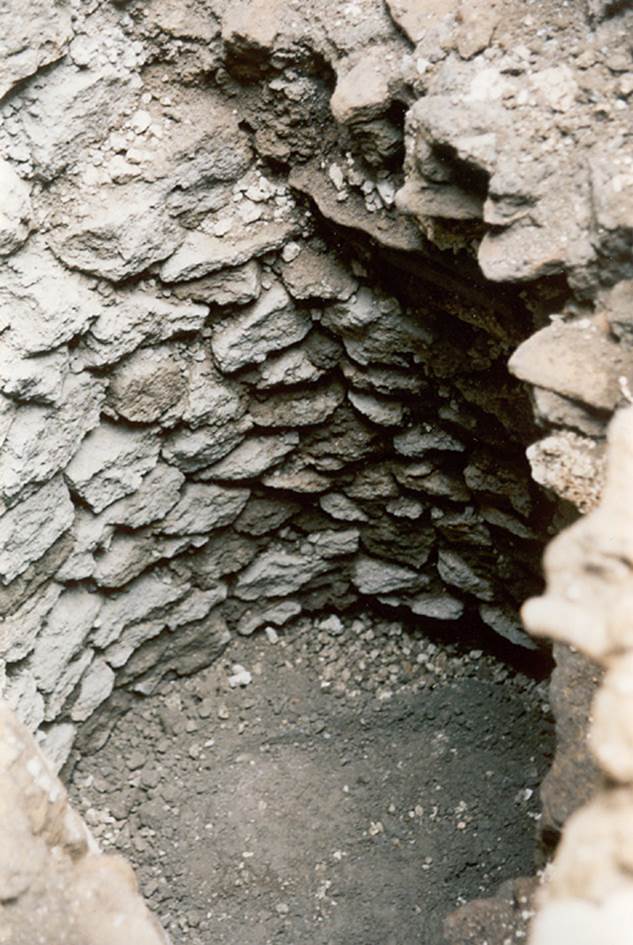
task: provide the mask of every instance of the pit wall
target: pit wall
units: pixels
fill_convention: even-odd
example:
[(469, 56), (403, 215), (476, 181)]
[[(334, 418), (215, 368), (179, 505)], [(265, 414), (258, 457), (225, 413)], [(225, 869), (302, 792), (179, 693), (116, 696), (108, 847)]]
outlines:
[[(518, 453), (534, 436), (519, 386), (508, 381), (505, 366), (530, 386), (536, 417), (546, 436), (527, 450), (534, 479), (584, 513), (596, 508), (602, 491), (605, 428), (611, 414), (631, 397), (633, 158), (628, 111), (632, 88), (629, 5), (595, 0), (572, 5), (502, 2), (311, 4), (308, 14), (293, 2), (37, 2), (27, 23), (0, 11), (8, 54), (0, 69), (0, 251), (4, 257), (0, 322), (1, 407), (0, 633), (4, 694), (61, 765), (80, 725), (119, 683), (147, 692), (168, 666), (189, 672), (220, 651), (229, 631), (251, 632), (306, 609), (334, 609), (374, 599), (432, 621), (477, 613), (497, 631), (523, 643), (513, 606), (532, 592), (533, 557), (546, 528)], [(569, 678), (570, 642), (609, 670), (595, 707), (594, 755), (617, 785), (570, 822), (533, 936), (534, 945), (562, 945), (574, 920), (575, 940), (602, 944), (631, 926), (625, 823), (630, 823), (626, 690), (626, 552), (629, 413), (614, 428), (612, 474), (603, 505), (552, 547), (546, 602), (526, 609), (528, 628), (558, 639), (559, 680)], [(558, 731), (575, 733), (561, 769), (568, 786), (590, 760), (563, 683), (557, 700)], [(590, 690), (599, 676), (587, 661), (581, 668)], [(618, 553), (593, 554), (617, 535)], [(558, 826), (579, 802), (573, 791)]]
[[(534, 434), (528, 398), (504, 367), (511, 352), (539, 321), (542, 289), (530, 283), (521, 295), (504, 288), (493, 298), (465, 242), (438, 250), (395, 208), (403, 149), (402, 121), (369, 113), (369, 131), (335, 123), (329, 107), (356, 113), (332, 78), (333, 39), (325, 34), (290, 41), (277, 62), (248, 31), (262, 23), (228, 13), (223, 28), (210, 10), (204, 22), (145, 5), (82, 4), (75, 8), (41, 4), (41, 17), (26, 25), (33, 60), (17, 57), (0, 113), (3, 182), (0, 371), (3, 449), (0, 470), (0, 650), (3, 696), (29, 728), (45, 737), (47, 753), (58, 767), (68, 755), (78, 726), (120, 685), (147, 694), (166, 671), (186, 674), (216, 659), (232, 632), (250, 634), (267, 625), (281, 626), (303, 611), (335, 611), (376, 602), (437, 626), (476, 620), (516, 644), (532, 646), (516, 615), (525, 594), (539, 590), (538, 558), (552, 509), (531, 482), (523, 450)], [(346, 20), (353, 45), (382, 34), (397, 59), (409, 48), (385, 10), (377, 6), (369, 23)]]

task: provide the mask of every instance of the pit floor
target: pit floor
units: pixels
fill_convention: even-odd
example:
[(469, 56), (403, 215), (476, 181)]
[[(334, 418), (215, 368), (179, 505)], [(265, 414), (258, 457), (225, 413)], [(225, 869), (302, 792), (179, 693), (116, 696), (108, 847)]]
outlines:
[[(105, 849), (121, 851), (135, 866), (144, 895), (178, 945), (441, 945), (443, 917), (463, 901), (492, 894), (503, 880), (533, 873), (539, 785), (551, 758), (552, 734), (544, 684), (514, 671), (481, 650), (439, 646), (397, 621), (368, 616), (336, 622), (302, 621), (272, 642), (264, 635), (233, 640), (220, 662), (192, 677), (165, 682), (118, 721), (104, 747), (77, 760), (69, 786), (70, 794)], [(247, 668), (253, 679), (246, 687), (231, 689), (227, 681), (236, 662)]]

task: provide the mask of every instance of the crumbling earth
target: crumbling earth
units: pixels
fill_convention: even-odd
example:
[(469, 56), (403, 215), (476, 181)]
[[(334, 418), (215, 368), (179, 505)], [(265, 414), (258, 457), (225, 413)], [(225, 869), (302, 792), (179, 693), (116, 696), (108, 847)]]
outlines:
[(236, 639), (215, 665), (185, 680), (166, 680), (152, 697), (140, 699), (113, 725), (110, 705), (90, 738), (103, 746), (93, 753), (74, 754), (70, 794), (105, 849), (117, 848), (134, 863), (144, 895), (177, 944), (262, 945), (311, 941), (315, 945), (402, 945), (407, 942), (441, 945), (444, 917), (462, 902), (492, 894), (503, 880), (533, 873), (539, 785), (552, 754), (552, 734), (544, 682), (518, 672), (471, 644), (439, 646), (409, 624), (367, 616), (340, 618), (298, 621), (282, 635), (270, 629), (253, 640)]

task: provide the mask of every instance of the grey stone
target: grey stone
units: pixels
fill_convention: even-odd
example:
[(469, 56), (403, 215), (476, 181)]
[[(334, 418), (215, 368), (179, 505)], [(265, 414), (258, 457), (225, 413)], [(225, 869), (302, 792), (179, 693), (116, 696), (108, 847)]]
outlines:
[(238, 532), (254, 536), (260, 536), (276, 530), (290, 518), (302, 509), (300, 505), (287, 499), (278, 499), (266, 497), (252, 497), (236, 521), (233, 526)]
[(28, 661), (28, 667), (37, 681), (41, 692), (48, 693), (53, 691), (70, 660), (79, 653), (90, 634), (103, 602), (100, 595), (81, 588), (70, 588), (63, 593), (47, 616)]
[[(193, 358), (189, 368), (189, 388), (182, 416), (185, 423), (194, 429), (203, 425), (214, 425), (220, 433), (225, 430), (231, 421), (236, 421), (242, 417), (247, 408), (247, 401), (244, 395), (244, 388), (236, 382), (223, 377), (211, 361), (207, 352), (192, 345), (191, 351)], [(241, 429), (248, 429), (248, 424), (242, 423)]]
[(418, 524), (415, 529), (403, 529), (401, 523), (376, 509), (368, 524), (363, 530), (363, 547), (368, 554), (377, 558), (399, 563), (419, 571), (428, 560), (436, 542), (436, 531), (427, 525)]
[(421, 371), (404, 370), (395, 366), (369, 365), (362, 367), (346, 359), (342, 359), (340, 365), (345, 378), (352, 386), (361, 390), (375, 391), (384, 395), (409, 393), (418, 394), (426, 390), (428, 385)]
[(419, 573), (413, 569), (387, 561), (363, 555), (358, 557), (353, 566), (352, 573), (352, 583), (361, 593), (370, 595), (389, 594), (397, 590), (405, 590), (414, 589), (420, 586), (421, 580)]
[[(52, 232), (52, 250), (67, 266), (117, 282), (141, 273), (173, 252), (183, 239), (183, 230), (166, 214), (163, 189), (142, 183), (129, 183), (124, 186), (101, 186), (95, 191), (79, 192), (72, 217)], [(161, 306), (169, 306), (174, 311), (174, 303), (163, 302)]]
[(319, 424), (330, 418), (345, 397), (345, 389), (337, 380), (328, 385), (315, 386), (307, 391), (285, 392), (268, 396), (265, 400), (251, 402), (250, 414), (256, 425), (266, 428), (287, 427), (301, 427)]
[(428, 493), (429, 495), (449, 498), (454, 501), (465, 502), (469, 500), (470, 493), (459, 473), (446, 472), (439, 468), (435, 468), (433, 463), (419, 461), (401, 466), (394, 466), (394, 475), (398, 482), (407, 488)]
[(492, 506), (482, 505), (479, 509), (481, 516), (485, 521), (494, 526), (500, 528), (513, 534), (520, 538), (531, 540), (536, 540), (537, 536), (534, 531), (514, 516)]
[(56, 404), (62, 397), (64, 380), (70, 369), (70, 361), (67, 349), (63, 347), (53, 352), (29, 357), (24, 357), (11, 345), (0, 338), (0, 391), (7, 396), (21, 402), (32, 402), (44, 404)]
[(205, 534), (214, 528), (219, 528), (233, 522), (245, 506), (250, 494), (249, 490), (224, 488), (212, 484), (188, 483), (183, 490), (181, 499), (160, 524), (160, 531), (165, 535)]
[(152, 423), (160, 420), (163, 415), (183, 398), (187, 391), (187, 377), (184, 365), (177, 362), (170, 346), (163, 345), (151, 348), (144, 348), (137, 351), (115, 368), (111, 376), (107, 399), (107, 407), (117, 415), (133, 423)]
[(413, 597), (408, 605), (414, 614), (434, 619), (450, 621), (459, 619), (464, 611), (464, 603), (446, 592), (440, 593), (424, 593)]
[(238, 480), (255, 478), (277, 464), (295, 448), (299, 441), (298, 433), (290, 432), (278, 436), (252, 437), (247, 439), (220, 461), (198, 474), (198, 478), (203, 480), (214, 479)]
[(64, 765), (70, 755), (76, 735), (76, 726), (68, 722), (61, 722), (48, 727), (41, 744), (42, 750), (53, 773), (58, 773)]
[(527, 633), (523, 628), (519, 615), (516, 610), (506, 605), (480, 604), (479, 611), (482, 621), (498, 634), (516, 645), (532, 650), (538, 650), (538, 645)]
[(165, 673), (173, 669), (178, 675), (189, 675), (210, 665), (216, 661), (230, 640), (230, 635), (225, 621), (221, 615), (214, 611), (202, 620), (193, 622), (179, 629), (177, 633), (164, 632), (160, 634), (134, 653), (120, 674), (124, 682), (133, 681), (133, 690), (145, 694), (152, 692)]
[(406, 416), (406, 411), (403, 405), (395, 400), (389, 400), (369, 393), (350, 390), (347, 394), (348, 399), (358, 411), (374, 423), (385, 426), (398, 426), (403, 424)]
[(395, 299), (377, 294), (364, 286), (347, 301), (328, 306), (325, 310), (322, 319), (322, 324), (340, 336), (350, 358), (363, 366), (378, 362), (386, 365), (407, 366), (412, 355), (423, 349), (433, 339), (422, 320), (403, 312)]
[(94, 552), (106, 548), (114, 531), (114, 527), (108, 520), (106, 511), (97, 516), (88, 510), (79, 506), (76, 511), (75, 517), (70, 534), (71, 542), (70, 554), (66, 558), (56, 573), (56, 579), (63, 582), (78, 581), (91, 577), (94, 568)]
[(474, 3), (462, 0), (459, 7), (459, 20), (460, 24), (457, 36), (457, 49), (462, 58), (469, 59), (486, 49), (490, 42), (494, 31), (502, 15), (502, 9), (498, 4), (480, 0)]
[(300, 602), (292, 599), (285, 600), (245, 611), (237, 625), (237, 631), (242, 635), (248, 636), (267, 624), (273, 624), (277, 626), (281, 626), (300, 613), (302, 609)]
[(345, 532), (328, 532), (314, 533), (297, 549), (281, 545), (271, 546), (260, 554), (240, 575), (236, 584), (234, 593), (240, 599), (249, 601), (264, 597), (281, 597), (294, 593), (319, 575), (325, 573), (333, 567), (332, 558), (355, 551), (358, 545), (358, 531), (353, 530)]
[(71, 4), (67, 2), (52, 2), (48, 0), (32, 0), (29, 6), (29, 16), (16, 15), (16, 9), (7, 1), (0, 6), (0, 33), (2, 40), (0, 47), (0, 100), (15, 85), (35, 73), (44, 66), (54, 62), (62, 57), (72, 36), (71, 15)]
[(94, 622), (94, 632), (90, 642), (100, 649), (104, 649), (120, 638), (126, 628), (162, 616), (171, 604), (183, 598), (191, 587), (187, 584), (178, 582), (169, 574), (158, 571), (143, 575), (135, 580), (121, 593), (109, 597), (105, 599), (98, 617)]
[(353, 499), (373, 501), (378, 498), (383, 499), (390, 499), (399, 496), (399, 489), (393, 475), (391, 464), (383, 463), (378, 463), (358, 470), (352, 483), (344, 488), (344, 493)]
[(62, 478), (58, 476), (23, 501), (4, 513), (0, 518), (0, 582), (5, 585), (24, 572), (31, 563), (40, 559), (62, 534), (70, 528), (74, 515), (74, 508), (67, 488)]
[(337, 520), (345, 521), (368, 522), (369, 518), (363, 510), (354, 502), (342, 493), (331, 492), (319, 498), (319, 504), (324, 511)]
[(8, 585), (4, 587), (0, 582), (0, 617), (5, 618), (8, 614), (12, 614), (24, 604), (33, 598), (55, 575), (70, 553), (72, 546), (71, 532), (67, 532), (61, 535), (41, 557), (27, 568), (22, 574)]
[(380, 245), (392, 249), (408, 252), (424, 251), (424, 243), (419, 229), (416, 224), (405, 217), (387, 212), (371, 212), (367, 209), (362, 195), (349, 191), (346, 199), (339, 200), (340, 193), (333, 185), (325, 170), (320, 165), (321, 158), (293, 166), (288, 179), (292, 188), (310, 196), (323, 216), (342, 227), (360, 231), (367, 234)]
[(10, 258), (4, 270), (0, 296), (0, 317), (6, 317), (10, 331), (8, 341), (16, 350), (29, 354), (51, 351), (85, 332), (104, 310), (104, 303), (97, 293), (90, 290), (87, 278), (64, 269), (49, 251), (31, 241), (25, 248)]
[(261, 290), (261, 270), (259, 264), (255, 261), (250, 261), (241, 266), (224, 269), (199, 279), (173, 285), (172, 291), (175, 296), (182, 299), (188, 298), (200, 302), (222, 306), (235, 305), (244, 305), (254, 301), (259, 297)]
[(598, 321), (585, 318), (569, 322), (556, 321), (532, 335), (514, 353), (509, 362), (509, 370), (520, 379), (599, 409), (612, 411), (621, 398), (620, 377), (625, 377), (629, 383), (633, 383), (629, 354), (621, 348)]
[(405, 518), (413, 520), (418, 519), (424, 512), (427, 506), (419, 500), (411, 497), (403, 496), (396, 499), (392, 499), (387, 503), (386, 508), (387, 512), (397, 518)]
[(585, 406), (578, 402), (562, 396), (552, 391), (535, 386), (531, 391), (533, 400), (534, 413), (537, 421), (544, 421), (549, 425), (571, 429), (590, 436), (601, 437), (605, 435), (605, 419), (601, 416), (596, 416)]
[(404, 456), (416, 458), (423, 457), (429, 450), (455, 451), (460, 452), (465, 449), (464, 445), (458, 438), (443, 430), (430, 424), (410, 428), (394, 437), (394, 446), (397, 452)]
[(277, 283), (257, 301), (231, 320), (220, 324), (215, 328), (212, 340), (213, 353), (221, 369), (227, 372), (233, 372), (244, 366), (261, 362), (269, 353), (289, 346), (305, 337), (312, 326), (310, 315), (296, 310), (284, 288)]
[(165, 609), (160, 619), (134, 623), (126, 628), (116, 642), (108, 647), (106, 653), (108, 662), (117, 670), (126, 665), (135, 652), (149, 641), (158, 637), (165, 631), (171, 632), (208, 618), (212, 610), (227, 597), (227, 586), (223, 583), (218, 583), (205, 590), (191, 589), (183, 596)]
[(510, 467), (501, 467), (492, 452), (482, 449), (470, 452), (470, 461), (464, 469), (464, 479), (467, 485), (473, 492), (489, 496), (498, 502), (500, 496), (505, 496), (519, 514), (526, 516), (530, 514), (533, 504), (529, 489), (528, 481)]
[(633, 343), (633, 279), (623, 279), (605, 293), (601, 300), (601, 306), (604, 310), (612, 333), (625, 345), (630, 349)]
[(431, 514), (433, 525), (438, 532), (450, 542), (485, 547), (492, 547), (493, 541), (489, 530), (482, 522), (478, 510), (471, 506), (462, 509), (449, 511), (437, 508), (432, 509)]
[(0, 159), (0, 255), (6, 255), (12, 253), (24, 243), (32, 229), (32, 209), (30, 197), (30, 187), (15, 172), (10, 164), (5, 159)]
[(310, 299), (347, 300), (358, 287), (358, 280), (329, 252), (319, 253), (305, 246), (296, 258), (282, 266), (281, 273), (285, 286), (293, 297), (300, 300)]
[(221, 459), (238, 446), (252, 426), (252, 421), (247, 417), (234, 422), (225, 421), (219, 426), (214, 425), (202, 426), (194, 430), (180, 429), (167, 437), (161, 454), (165, 460), (187, 473), (196, 472)]
[(99, 427), (89, 434), (65, 470), (65, 475), (73, 490), (98, 513), (118, 499), (135, 492), (144, 477), (156, 464), (160, 447), (158, 439), (149, 431), (136, 431), (104, 421)]
[(31, 150), (31, 159), (39, 176), (50, 181), (68, 165), (76, 161), (83, 149), (97, 141), (107, 133), (107, 129), (113, 127), (128, 105), (130, 92), (130, 79), (113, 66), (102, 66), (98, 69), (77, 70), (69, 65), (61, 65), (48, 76), (34, 103), (21, 114), (21, 123)]
[(75, 658), (68, 662), (61, 672), (52, 691), (45, 695), (45, 711), (44, 718), (46, 722), (54, 721), (61, 713), (69, 697), (79, 682), (84, 672), (91, 662), (95, 652), (90, 648), (81, 650)]
[(22, 669), (22, 671), (8, 678), (3, 686), (0, 678), (0, 696), (16, 714), (19, 720), (32, 732), (36, 731), (44, 720), (44, 698), (37, 688), (37, 684), (32, 674), (27, 670)]
[(276, 357), (272, 357), (263, 362), (257, 373), (256, 386), (261, 389), (265, 389), (279, 385), (290, 385), (313, 382), (323, 375), (324, 369), (320, 368), (313, 363), (303, 345), (300, 345), (282, 353)]
[(124, 533), (115, 535), (108, 548), (102, 555), (97, 556), (91, 575), (99, 586), (107, 588), (121, 588), (148, 568), (162, 560), (171, 558), (191, 544), (188, 538), (161, 539), (148, 530), (131, 534)]
[(439, 17), (448, 15), (456, 9), (459, 0), (408, 0), (386, 0), (387, 7), (394, 20), (414, 45), (421, 40), (428, 30), (434, 27)]
[(25, 486), (52, 478), (57, 471), (66, 467), (85, 435), (99, 423), (99, 411), (105, 394), (103, 383), (85, 374), (70, 375), (65, 381), (60, 402), (56, 408), (26, 405), (18, 410), (5, 438), (4, 447), (4, 458), (0, 472), (0, 493), (9, 498), (16, 496)]
[(164, 621), (166, 626), (173, 631), (194, 621), (198, 621), (208, 616), (212, 609), (227, 599), (228, 589), (227, 584), (219, 582), (215, 586), (202, 590), (195, 588), (188, 592), (184, 598), (173, 605), (165, 616)]
[(489, 579), (485, 576), (478, 574), (471, 564), (460, 554), (447, 548), (439, 551), (437, 568), (440, 576), (448, 585), (469, 593), (484, 601), (489, 602), (494, 599), (494, 589)]
[(115, 673), (104, 659), (98, 657), (93, 660), (81, 679), (78, 695), (72, 706), (71, 713), (71, 719), (75, 722), (85, 721), (110, 695), (114, 685)]
[(179, 249), (165, 262), (160, 271), (161, 279), (167, 283), (182, 282), (201, 278), (219, 270), (244, 264), (255, 257), (280, 248), (292, 233), (295, 227), (295, 223), (270, 223), (264, 222), (247, 225), (239, 236), (219, 237), (200, 232), (193, 232), (187, 236)]
[(174, 507), (180, 496), (180, 491), (185, 479), (184, 475), (178, 470), (160, 461), (151, 471), (144, 476), (139, 486), (133, 494), (117, 501), (108, 507), (104, 514), (107, 522), (121, 525), (127, 528), (137, 529), (160, 520)]
[(185, 332), (197, 332), (202, 326), (208, 314), (207, 307), (186, 301), (172, 302), (157, 298), (142, 290), (131, 290), (120, 294), (109, 306), (102, 310), (85, 339), (86, 348), (81, 351), (87, 364), (97, 366), (112, 364), (143, 345), (157, 344), (177, 334)]
[(229, 532), (212, 535), (203, 548), (186, 559), (187, 573), (191, 574), (196, 584), (204, 588), (214, 587), (217, 581), (226, 575), (235, 574), (251, 562), (258, 550), (258, 545), (253, 541), (230, 530)]
[(261, 480), (262, 484), (270, 488), (306, 494), (310, 494), (322, 492), (330, 488), (331, 484), (330, 479), (311, 468), (307, 465), (305, 460), (300, 457), (293, 455), (282, 464), (271, 472), (264, 475)]
[(0, 623), (0, 658), (7, 663), (17, 662), (23, 659), (31, 650), (44, 620), (58, 599), (63, 590), (62, 585), (50, 581), (38, 594), (28, 598), (14, 613), (4, 618)]
[(343, 60), (337, 69), (337, 80), (335, 89), (331, 99), (331, 109), (336, 121), (345, 125), (362, 123), (379, 117), (388, 110), (392, 99), (390, 81), (397, 71), (390, 52), (392, 48), (377, 44), (372, 46), (359, 58), (352, 60), (351, 66)]

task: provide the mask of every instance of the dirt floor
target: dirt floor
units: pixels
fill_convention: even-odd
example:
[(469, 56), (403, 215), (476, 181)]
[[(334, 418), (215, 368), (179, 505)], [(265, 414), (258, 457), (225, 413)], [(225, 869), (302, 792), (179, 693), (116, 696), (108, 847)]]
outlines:
[[(73, 798), (105, 848), (121, 850), (137, 868), (142, 891), (178, 945), (440, 945), (443, 917), (459, 903), (494, 892), (502, 880), (533, 872), (539, 784), (551, 756), (552, 734), (544, 683), (518, 673), (479, 649), (443, 648), (396, 622), (368, 616), (344, 621), (334, 617), (296, 624), (293, 630), (232, 641), (221, 662), (185, 680), (169, 681), (120, 719), (105, 746), (76, 762), (70, 787)], [(240, 676), (243, 684), (231, 689), (229, 677)]]

